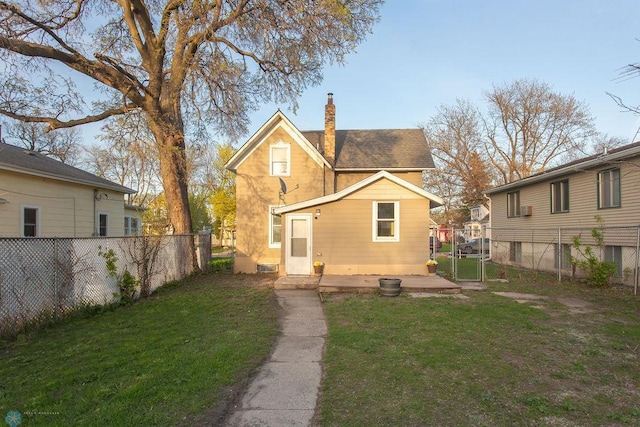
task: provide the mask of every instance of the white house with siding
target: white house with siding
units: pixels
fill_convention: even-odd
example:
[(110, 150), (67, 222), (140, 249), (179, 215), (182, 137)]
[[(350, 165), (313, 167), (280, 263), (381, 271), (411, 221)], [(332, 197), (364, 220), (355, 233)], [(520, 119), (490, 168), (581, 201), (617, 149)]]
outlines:
[(128, 234), (136, 234), (141, 228), (140, 210), (125, 204), (125, 195), (136, 193), (136, 191), (30, 150), (0, 142), (0, 237), (66, 237), (121, 236)]

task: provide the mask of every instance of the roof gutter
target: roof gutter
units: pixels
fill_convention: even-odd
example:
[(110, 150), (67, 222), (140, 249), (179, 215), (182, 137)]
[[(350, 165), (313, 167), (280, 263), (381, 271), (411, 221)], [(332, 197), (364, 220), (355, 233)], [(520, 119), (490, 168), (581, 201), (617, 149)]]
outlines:
[(75, 178), (70, 178), (55, 174), (51, 174), (39, 171), (35, 171), (31, 169), (12, 167), (0, 164), (0, 170), (4, 170), (12, 172), (15, 172), (37, 177), (54, 179), (55, 180), (85, 185), (93, 187), (97, 187), (127, 194), (136, 194), (137, 191), (121, 185), (113, 183), (112, 184)]
[(611, 154), (602, 155), (594, 159), (587, 160), (583, 162), (561, 168), (529, 177), (488, 190), (483, 193), (489, 195), (506, 191), (542, 181), (572, 173), (583, 171), (615, 161), (640, 154), (640, 146), (625, 150)]

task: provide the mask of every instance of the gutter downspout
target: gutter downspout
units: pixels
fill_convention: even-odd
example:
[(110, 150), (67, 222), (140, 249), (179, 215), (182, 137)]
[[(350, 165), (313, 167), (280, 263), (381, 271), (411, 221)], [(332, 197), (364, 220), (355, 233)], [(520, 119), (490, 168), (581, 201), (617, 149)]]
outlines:
[(93, 207), (93, 234), (92, 234), (94, 237), (97, 236), (97, 228), (96, 219), (97, 211), (97, 207), (96, 202), (97, 204), (98, 190), (94, 188)]

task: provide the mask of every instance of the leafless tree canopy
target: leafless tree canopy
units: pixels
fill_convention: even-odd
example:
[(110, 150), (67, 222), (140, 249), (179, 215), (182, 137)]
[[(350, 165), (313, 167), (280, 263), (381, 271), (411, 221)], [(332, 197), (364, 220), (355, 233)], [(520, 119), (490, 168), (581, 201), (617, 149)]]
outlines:
[(153, 136), (146, 125), (143, 115), (135, 112), (125, 115), (108, 118), (102, 129), (103, 133), (98, 137), (102, 141), (102, 145), (94, 145), (86, 147), (86, 165), (87, 169), (98, 175), (127, 187), (137, 189), (138, 193), (131, 196), (129, 202), (134, 205), (145, 207), (155, 197), (162, 192), (159, 170), (157, 149)]
[(442, 106), (424, 127), (425, 135), (431, 147), (439, 171), (427, 175), (424, 185), (446, 198), (445, 207), (451, 209), (485, 203), (482, 192), (493, 186), (503, 184), (530, 176), (569, 158), (577, 153), (587, 153), (589, 144), (612, 146), (618, 143), (616, 139), (597, 134), (587, 106), (570, 95), (555, 93), (547, 84), (528, 80), (519, 80), (499, 86), (485, 93), (486, 106), (484, 113), (467, 101), (459, 100), (452, 106)]
[(18, 146), (22, 146), (32, 151), (36, 151), (70, 165), (76, 165), (79, 161), (79, 146), (81, 142), (80, 130), (76, 128), (67, 128), (46, 132), (46, 125), (39, 123), (34, 123), (18, 122), (14, 121), (11, 125), (7, 124), (2, 126), (2, 141), (8, 143)]
[(592, 117), (584, 103), (578, 101), (571, 95), (555, 94), (547, 84), (529, 80), (518, 80), (511, 84), (494, 87), (492, 91), (485, 93), (489, 111), (486, 123), (486, 148), (492, 164), (500, 174), (502, 184), (521, 179), (542, 171), (563, 155), (574, 150), (583, 151), (586, 142), (596, 134)]
[(482, 117), (476, 108), (467, 101), (457, 100), (455, 106), (441, 106), (436, 113), (424, 127), (425, 135), (437, 164), (438, 170), (427, 175), (426, 185), (444, 197), (447, 210), (454, 208), (458, 202), (466, 206), (484, 203), (482, 192), (488, 188), (493, 181), (493, 175), (492, 168), (486, 167), (490, 162), (484, 149), (483, 138)]
[[(249, 110), (266, 100), (295, 105), (295, 99), (306, 87), (320, 82), (322, 66), (327, 63), (341, 63), (367, 35), (378, 18), (378, 10), (382, 0), (152, 0), (49, 0), (45, 2), (0, 0), (0, 68), (0, 113), (21, 121), (46, 123), (53, 129), (94, 122), (136, 110), (143, 111), (158, 148), (160, 168), (171, 221), (177, 233), (190, 231), (185, 154), (185, 121), (212, 124), (219, 130), (231, 135), (246, 132)], [(82, 75), (96, 84), (91, 96), (101, 95), (88, 111), (81, 95), (89, 89), (75, 85)]]

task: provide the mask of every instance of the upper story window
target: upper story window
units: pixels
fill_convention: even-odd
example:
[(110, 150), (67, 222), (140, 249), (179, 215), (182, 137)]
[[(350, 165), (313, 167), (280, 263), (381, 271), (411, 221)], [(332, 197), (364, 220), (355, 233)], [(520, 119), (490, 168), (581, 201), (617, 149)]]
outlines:
[(560, 181), (551, 183), (551, 213), (558, 213), (569, 212), (569, 180)]
[(280, 142), (270, 146), (270, 176), (290, 176), (290, 144)]
[(24, 206), (22, 214), (22, 233), (23, 237), (38, 237), (40, 232), (39, 227), (39, 208), (32, 206)]
[(399, 202), (379, 202), (373, 201), (373, 220), (372, 241), (396, 242), (399, 241)]
[(515, 192), (507, 193), (507, 217), (520, 217), (520, 191)]
[(621, 192), (620, 171), (619, 167), (598, 172), (598, 208), (604, 208), (621, 207)]
[(480, 218), (480, 209), (478, 208), (472, 208), (470, 212), (470, 218), (472, 221), (481, 219)]
[(138, 217), (126, 216), (124, 218), (124, 234), (127, 235), (136, 235), (140, 234), (140, 225)]

